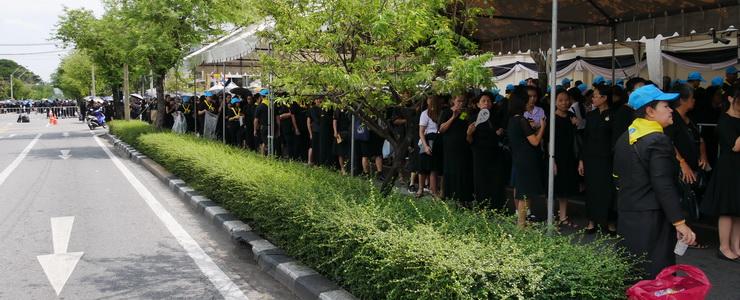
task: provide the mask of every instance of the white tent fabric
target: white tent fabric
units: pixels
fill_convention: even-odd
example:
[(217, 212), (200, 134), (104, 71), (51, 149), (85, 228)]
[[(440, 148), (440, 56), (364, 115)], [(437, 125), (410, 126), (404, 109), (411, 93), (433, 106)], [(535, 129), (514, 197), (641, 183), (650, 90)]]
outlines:
[(190, 66), (197, 66), (206, 63), (217, 63), (229, 61), (251, 54), (259, 45), (267, 43), (258, 34), (259, 32), (272, 29), (275, 25), (275, 20), (269, 16), (263, 21), (241, 28), (194, 52), (184, 58), (186, 64)]
[(224, 86), (220, 84), (217, 84), (206, 90), (212, 92), (217, 93), (223, 90), (224, 88)]
[(737, 59), (734, 59), (718, 63), (706, 64), (696, 63), (688, 61), (663, 53), (661, 57), (678, 65), (693, 69), (700, 70), (721, 70), (734, 65), (738, 63)]
[[(557, 79), (564, 78), (565, 76), (573, 71), (583, 71), (584, 69), (598, 76), (602, 76), (606, 79), (611, 80), (612, 73), (611, 69), (599, 67), (581, 60), (579, 60), (557, 71)], [(501, 81), (519, 72), (524, 72), (526, 77), (537, 77), (537, 71), (529, 68), (521, 64), (517, 64), (504, 74), (495, 77), (496, 81)], [(643, 61), (642, 63), (625, 68), (620, 68), (616, 69), (615, 75), (617, 79), (637, 76), (641, 70), (647, 66), (647, 62)]]
[[(636, 65), (631, 66), (626, 68), (619, 68), (615, 69), (615, 78), (620, 79), (631, 77), (635, 77), (639, 75), (640, 71), (644, 68), (648, 66), (648, 62), (644, 61)], [(584, 69), (588, 70), (588, 71), (597, 76), (602, 76), (608, 80), (612, 80), (612, 70), (608, 68), (604, 68), (583, 62), (580, 62)]]
[(661, 45), (663, 40), (670, 38), (671, 37), (666, 38), (661, 35), (659, 35), (652, 39), (643, 38), (639, 41), (644, 43), (646, 48), (645, 49), (646, 57), (648, 68), (649, 79), (657, 85), (662, 88), (663, 78), (663, 67), (662, 52)]

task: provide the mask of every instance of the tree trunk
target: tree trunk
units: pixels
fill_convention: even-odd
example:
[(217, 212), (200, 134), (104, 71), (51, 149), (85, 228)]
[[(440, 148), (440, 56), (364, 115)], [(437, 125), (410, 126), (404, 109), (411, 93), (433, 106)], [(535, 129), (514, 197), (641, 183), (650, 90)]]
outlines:
[(123, 106), (121, 105), (120, 88), (118, 85), (112, 87), (113, 97), (113, 101), (114, 111), (115, 115), (110, 117), (113, 119), (122, 119), (123, 113)]
[(391, 193), (396, 182), (400, 174), (401, 169), (404, 165), (404, 161), (409, 154), (408, 150), (410, 143), (408, 138), (404, 138), (400, 144), (392, 145), (394, 150), (394, 154), (392, 163), (391, 167), (386, 175), (383, 183), (381, 189), (381, 193), (385, 198)]
[(154, 123), (157, 129), (164, 129), (165, 115), (165, 107), (166, 105), (164, 97), (164, 78), (165, 78), (164, 74), (156, 74), (155, 84), (157, 97), (157, 102), (156, 106), (157, 108), (156, 119)]
[(127, 121), (131, 120), (130, 109), (130, 104), (129, 100), (130, 96), (129, 81), (129, 77), (128, 64), (124, 64), (123, 69), (123, 96), (122, 94), (123, 99), (122, 103), (123, 109), (123, 118)]

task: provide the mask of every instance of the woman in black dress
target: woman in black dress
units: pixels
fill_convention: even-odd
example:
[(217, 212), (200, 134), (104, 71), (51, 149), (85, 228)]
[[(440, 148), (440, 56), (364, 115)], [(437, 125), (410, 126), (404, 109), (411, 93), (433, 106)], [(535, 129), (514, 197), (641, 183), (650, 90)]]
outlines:
[[(493, 116), (494, 114), (492, 110), (494, 96), (489, 92), (484, 92), (479, 98), (477, 102), (477, 113), (470, 119), (474, 122), (469, 125), (467, 131), (467, 140), (471, 145), (473, 160), (474, 198), (480, 203), (484, 203), (489, 207), (495, 209), (503, 209), (505, 205), (505, 183), (503, 173), (502, 153), (499, 143), (500, 139), (496, 132), (497, 128)], [(476, 125), (478, 115), (482, 109), (488, 110), (490, 116), (488, 120)]]
[(471, 150), (466, 138), (467, 134), (467, 128), (471, 118), (470, 114), (466, 108), (466, 100), (463, 94), (455, 97), (451, 108), (443, 111), (440, 118), (441, 122), (439, 131), (443, 136), (444, 152), (443, 167), (445, 178), (443, 185), (445, 197), (457, 200), (467, 204), (472, 201), (473, 195), (472, 160), (472, 155)]
[(567, 208), (568, 200), (562, 197), (569, 197), (578, 193), (578, 178), (577, 167), (578, 163), (575, 152), (575, 144), (577, 125), (580, 122), (573, 112), (569, 111), (572, 101), (568, 92), (564, 90), (558, 90), (556, 98), (555, 129), (555, 190), (556, 194), (559, 198), (559, 224), (565, 226), (576, 227), (574, 223), (569, 220), (567, 212)]
[(547, 123), (545, 116), (540, 120), (542, 125), (536, 132), (531, 126), (529, 121), (523, 115), (526, 109), (526, 105), (528, 101), (528, 96), (525, 88), (521, 87), (517, 87), (513, 93), (509, 103), (509, 109), (511, 116), (509, 120), (507, 130), (512, 156), (512, 168), (516, 170), (514, 173), (515, 202), (517, 210), (517, 222), (518, 226), (523, 227), (525, 223), (527, 211), (530, 199), (543, 193), (542, 178), (542, 174), (540, 170), (541, 153), (538, 149), (542, 141)]
[(740, 85), (734, 89), (734, 95), (728, 96), (729, 108), (720, 117), (717, 128), (719, 139), (720, 155), (702, 203), (702, 212), (719, 217), (718, 226), (720, 244), (718, 258), (740, 262)]
[(589, 221), (585, 231), (590, 234), (596, 232), (595, 224), (602, 225), (606, 224), (610, 235), (616, 232), (615, 224), (616, 214), (614, 210), (614, 188), (612, 176), (612, 139), (611, 112), (609, 108), (611, 101), (611, 95), (610, 88), (604, 85), (599, 85), (594, 88), (592, 99), (594, 109), (586, 114), (586, 127), (584, 133), (584, 143), (578, 167), (579, 174), (585, 177), (587, 217)]
[(351, 137), (351, 118), (348, 112), (341, 110), (335, 110), (333, 118), (333, 134), (335, 143), (334, 146), (334, 155), (338, 156), (340, 171), (342, 175), (346, 175), (346, 168), (345, 164), (349, 162)]
[(309, 129), (307, 125), (308, 109), (303, 103), (295, 102), (291, 106), (291, 112), (293, 116), (292, 122), (295, 129), (296, 127), (294, 147), (292, 150), (292, 156), (297, 160), (303, 162), (307, 162), (309, 145)]
[(308, 114), (306, 122), (309, 129), (309, 133), (310, 147), (308, 151), (308, 165), (317, 165), (321, 164), (320, 155), (321, 151), (320, 134), (322, 110), (321, 106), (322, 98), (317, 96), (314, 100), (314, 104), (308, 109)]
[(441, 171), (442, 167), (442, 158), (443, 152), (438, 149), (442, 149), (438, 136), (438, 127), (439, 117), (441, 113), (441, 105), (442, 99), (438, 96), (429, 96), (426, 101), (426, 109), (421, 112), (419, 119), (419, 150), (418, 163), (419, 183), (416, 195), (417, 198), (423, 196), (424, 189), (427, 177), (429, 181), (429, 189), (433, 196), (438, 196), (438, 175)]

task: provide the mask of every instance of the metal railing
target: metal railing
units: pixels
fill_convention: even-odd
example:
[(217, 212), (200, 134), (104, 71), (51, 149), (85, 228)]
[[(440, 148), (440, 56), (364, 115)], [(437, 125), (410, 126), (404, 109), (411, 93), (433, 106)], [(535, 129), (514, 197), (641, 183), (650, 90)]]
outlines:
[(33, 114), (31, 113), (48, 115), (51, 110), (57, 117), (62, 118), (68, 118), (77, 117), (79, 114), (79, 108), (76, 106), (56, 106), (54, 107), (0, 107), (0, 114), (13, 114), (26, 113)]

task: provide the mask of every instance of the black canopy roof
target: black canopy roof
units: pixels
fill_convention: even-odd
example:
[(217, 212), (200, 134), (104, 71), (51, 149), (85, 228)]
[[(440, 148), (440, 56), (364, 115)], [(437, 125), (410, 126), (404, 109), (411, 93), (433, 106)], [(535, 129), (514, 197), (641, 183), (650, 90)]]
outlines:
[[(588, 43), (595, 46), (598, 42), (609, 43), (613, 31), (617, 40), (623, 41), (629, 38), (634, 40), (644, 36), (651, 38), (660, 34), (664, 36), (671, 35), (676, 32), (682, 35), (690, 35), (692, 30), (699, 34), (707, 33), (710, 28), (725, 30), (731, 25), (740, 26), (740, 0), (559, 0), (558, 19), (559, 26), (558, 47), (563, 46), (569, 48), (573, 45), (582, 46)], [(479, 16), (477, 30), (472, 36), (481, 46), (482, 50), (497, 52), (514, 52), (549, 48), (552, 10), (552, 0), (468, 0), (466, 5), (474, 7), (494, 8), (494, 13)], [(736, 37), (731, 32), (725, 35)]]

